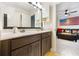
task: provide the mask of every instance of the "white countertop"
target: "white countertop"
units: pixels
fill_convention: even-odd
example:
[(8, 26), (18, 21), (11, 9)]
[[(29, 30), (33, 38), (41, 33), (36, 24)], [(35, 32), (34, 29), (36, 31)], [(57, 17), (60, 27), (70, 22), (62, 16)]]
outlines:
[(50, 30), (45, 30), (47, 31), (29, 31), (21, 33), (20, 32), (18, 33), (2, 33), (0, 36), (0, 40), (12, 39), (15, 38), (19, 37), (32, 35), (37, 34), (43, 33), (46, 32), (50, 32)]

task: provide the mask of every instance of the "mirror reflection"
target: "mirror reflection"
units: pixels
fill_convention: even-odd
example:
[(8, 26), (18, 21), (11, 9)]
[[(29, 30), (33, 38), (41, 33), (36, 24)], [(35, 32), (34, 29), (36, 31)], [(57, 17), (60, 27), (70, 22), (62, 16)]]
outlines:
[(41, 10), (38, 8), (32, 5), (27, 2), (28, 3), (20, 2), (15, 2), (17, 3), (13, 2), (6, 2), (1, 4), (3, 4), (3, 7), (1, 8), (2, 10), (2, 12), (4, 16), (4, 26), (5, 28), (10, 27), (15, 27), (13, 26), (20, 27), (25, 27), (30, 28), (41, 27)]

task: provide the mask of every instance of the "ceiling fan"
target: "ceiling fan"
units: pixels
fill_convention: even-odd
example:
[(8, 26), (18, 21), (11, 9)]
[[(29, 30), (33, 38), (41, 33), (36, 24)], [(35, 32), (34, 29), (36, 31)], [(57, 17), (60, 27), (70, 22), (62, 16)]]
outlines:
[(69, 11), (67, 8), (65, 11), (65, 16), (70, 16), (70, 14), (78, 12), (76, 11)]
[(38, 2), (27, 2), (37, 8), (42, 9), (42, 7), (40, 3)]

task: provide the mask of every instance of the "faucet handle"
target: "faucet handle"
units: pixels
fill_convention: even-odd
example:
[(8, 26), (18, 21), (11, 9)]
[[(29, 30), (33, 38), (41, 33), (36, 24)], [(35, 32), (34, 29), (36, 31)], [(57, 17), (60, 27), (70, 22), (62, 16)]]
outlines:
[(25, 32), (25, 30), (23, 29), (21, 29), (20, 32)]

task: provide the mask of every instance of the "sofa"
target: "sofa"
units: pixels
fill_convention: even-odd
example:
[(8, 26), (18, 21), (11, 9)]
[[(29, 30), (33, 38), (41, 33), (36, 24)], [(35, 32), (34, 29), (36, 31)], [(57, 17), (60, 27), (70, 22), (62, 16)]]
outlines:
[(72, 41), (78, 42), (77, 41), (79, 38), (79, 34), (78, 33), (79, 29), (65, 29), (59, 28), (58, 27), (57, 32), (56, 34), (58, 39), (62, 39)]

